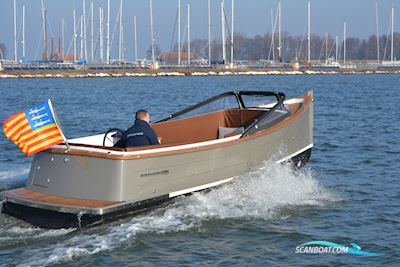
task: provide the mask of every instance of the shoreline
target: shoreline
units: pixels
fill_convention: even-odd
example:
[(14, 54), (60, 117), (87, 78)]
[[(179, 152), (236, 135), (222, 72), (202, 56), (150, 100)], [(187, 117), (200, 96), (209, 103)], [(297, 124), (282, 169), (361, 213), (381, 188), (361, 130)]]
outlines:
[(0, 71), (0, 79), (15, 78), (91, 78), (124, 77), (157, 77), (196, 76), (233, 76), (237, 75), (242, 76), (293, 75), (325, 75), (364, 74), (400, 74), (400, 69), (374, 70), (337, 69), (301, 69), (297, 70), (287, 69), (240, 69), (192, 68), (188, 69), (180, 68), (175, 69), (166, 69), (152, 70), (148, 69), (104, 70), (75, 70), (71, 71), (53, 70), (18, 71)]

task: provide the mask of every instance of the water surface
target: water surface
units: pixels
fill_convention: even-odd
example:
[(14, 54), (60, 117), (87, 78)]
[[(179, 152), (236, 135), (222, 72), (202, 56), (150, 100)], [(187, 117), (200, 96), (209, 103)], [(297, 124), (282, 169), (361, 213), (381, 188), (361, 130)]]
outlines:
[[(114, 127), (124, 128), (132, 122), (135, 109), (148, 108), (155, 119), (222, 92), (230, 90), (263, 90), (284, 91), (289, 97), (304, 94), (309, 88), (314, 90), (315, 112), (314, 147), (310, 164), (299, 172), (293, 172), (290, 168), (267, 161), (262, 169), (242, 175), (232, 183), (206, 193), (197, 193), (191, 196), (178, 198), (167, 204), (142, 215), (87, 229), (42, 230), (0, 213), (0, 257), (2, 265), (40, 266), (60, 264), (70, 266), (94, 265), (98, 266), (155, 265), (172, 266), (189, 264), (203, 266), (207, 264), (228, 266), (235, 265), (297, 266), (304, 265), (355, 266), (397, 266), (400, 261), (400, 191), (399, 174), (400, 150), (400, 112), (397, 107), (400, 100), (400, 75), (310, 75), (304, 76), (253, 76), (124, 78), (66, 79), (12, 79), (0, 80), (1, 100), (0, 122), (14, 113), (51, 98), (67, 138), (99, 133)], [(22, 186), (26, 180), (31, 160), (17, 150), (16, 146), (0, 134), (0, 190)], [(352, 255), (295, 255), (295, 247), (310, 240), (324, 240), (347, 245), (353, 241), (367, 251), (385, 253), (379, 257), (363, 257)]]

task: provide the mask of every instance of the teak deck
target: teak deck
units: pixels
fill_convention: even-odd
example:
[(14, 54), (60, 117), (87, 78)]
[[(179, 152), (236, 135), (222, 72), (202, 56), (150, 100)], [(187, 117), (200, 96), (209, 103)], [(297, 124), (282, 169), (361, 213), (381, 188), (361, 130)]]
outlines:
[(114, 201), (92, 200), (66, 197), (49, 195), (32, 191), (25, 188), (18, 188), (16, 189), (10, 190), (2, 192), (3, 195), (7, 197), (16, 198), (28, 201), (38, 202), (47, 204), (77, 207), (92, 208), (103, 208), (117, 204), (122, 203), (123, 202)]

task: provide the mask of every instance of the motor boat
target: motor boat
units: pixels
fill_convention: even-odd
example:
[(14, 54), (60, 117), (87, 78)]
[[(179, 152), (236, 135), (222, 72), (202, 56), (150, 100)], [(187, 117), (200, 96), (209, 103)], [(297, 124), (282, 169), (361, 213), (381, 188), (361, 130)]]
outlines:
[(67, 142), (54, 146), (34, 155), (26, 186), (1, 192), (2, 212), (43, 228), (76, 228), (98, 224), (128, 216), (144, 211), (179, 196), (219, 186), (228, 183), (243, 173), (260, 168), (265, 160), (273, 160), (279, 163), (290, 162), (296, 167), (301, 167), (309, 161), (313, 144), (313, 94), (311, 90), (304, 95), (286, 100), (285, 93), (260, 91), (240, 91), (223, 93), (160, 119), (150, 124), (162, 143), (158, 145), (128, 148), (113, 147), (123, 130), (111, 129), (101, 134), (66, 140)]

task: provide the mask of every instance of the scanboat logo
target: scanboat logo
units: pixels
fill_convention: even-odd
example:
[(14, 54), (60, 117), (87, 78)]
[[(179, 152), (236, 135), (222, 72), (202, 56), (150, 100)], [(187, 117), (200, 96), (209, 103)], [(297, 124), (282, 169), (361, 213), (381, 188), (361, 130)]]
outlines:
[(351, 247), (349, 247), (339, 244), (331, 242), (325, 241), (311, 241), (302, 244), (296, 247), (295, 252), (297, 254), (351, 254), (363, 256), (380, 256), (384, 255), (380, 253), (369, 252), (363, 251), (359, 245), (355, 243), (350, 243)]

